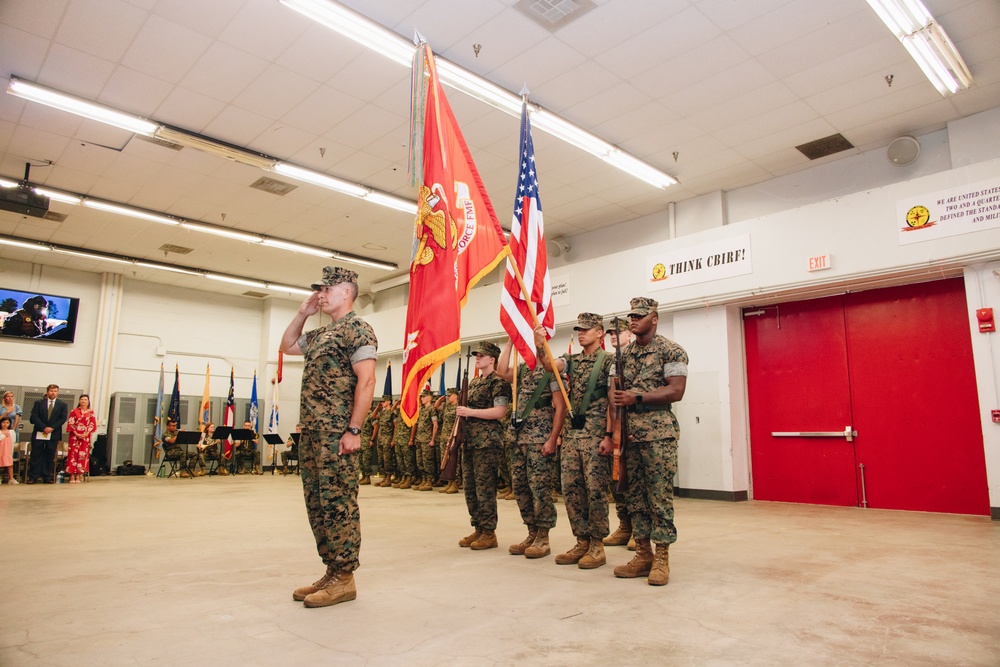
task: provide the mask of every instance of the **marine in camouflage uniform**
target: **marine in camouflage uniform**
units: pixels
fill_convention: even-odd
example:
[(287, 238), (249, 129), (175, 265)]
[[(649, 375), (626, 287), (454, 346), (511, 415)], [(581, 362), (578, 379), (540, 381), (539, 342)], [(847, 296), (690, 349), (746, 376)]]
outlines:
[(503, 428), (502, 421), (511, 399), (511, 385), (494, 373), (494, 366), (501, 352), (495, 344), (483, 341), (476, 351), (476, 365), (482, 375), (470, 381), (466, 406), (457, 407), (457, 415), (465, 418), (464, 447), (462, 458), (462, 474), (466, 502), (474, 532), (458, 542), (460, 546), (478, 550), (498, 547), (495, 531), (497, 524), (497, 478), (502, 448)]
[[(439, 427), (436, 439), (438, 451), (438, 466), (442, 465), (445, 457), (447, 447), (453, 431), (456, 419), (456, 411), (458, 403), (458, 389), (452, 389), (446, 390), (446, 396), (438, 400), (439, 404), (443, 400), (439, 413)], [(450, 480), (440, 492), (449, 494), (458, 492), (458, 485), (456, 480)], [(436, 473), (440, 476), (440, 470)]]
[(430, 391), (425, 389), (420, 396), (421, 403), (417, 420), (414, 431), (414, 448), (417, 458), (417, 468), (419, 476), (419, 484), (414, 483), (413, 488), (420, 491), (431, 491), (435, 474), (435, 459), (433, 449), (438, 427), (438, 419), (437, 414), (432, 404), (432, 395)]
[[(618, 492), (618, 479), (612, 475), (611, 487), (615, 503), (616, 514), (619, 521), (619, 527), (603, 540), (606, 546), (617, 546), (628, 545), (629, 550), (634, 550), (634, 543), (631, 539), (632, 535), (632, 530), (625, 491)], [(621, 344), (623, 351), (631, 340), (631, 335), (627, 318), (621, 317), (614, 317), (605, 332), (610, 345), (609, 354), (614, 354), (615, 349)], [(613, 410), (614, 417), (612, 430), (613, 434), (614, 454), (613, 460), (609, 459), (609, 465), (620, 465), (620, 427), (617, 417), (617, 411)], [(609, 384), (613, 385), (617, 367), (613, 364), (610, 371)]]
[(393, 488), (410, 489), (417, 475), (415, 451), (412, 442), (413, 429), (404, 422), (401, 411), (401, 402), (397, 402), (393, 409), (393, 430), (392, 443), (397, 471), (401, 477), (397, 482), (392, 484)]
[[(285, 354), (304, 355), (300, 410), (302, 429), (299, 445), (300, 468), (307, 514), (326, 573), (314, 584), (295, 589), (293, 599), (304, 601), (305, 607), (320, 607), (355, 599), (356, 595), (353, 573), (358, 567), (361, 539), (359, 510), (357, 501), (360, 427), (373, 396), (377, 341), (372, 327), (351, 310), (357, 294), (357, 273), (340, 268), (325, 267), (322, 281), (312, 285), (314, 293), (304, 301), (283, 335), (281, 349)], [(307, 319), (319, 311), (331, 317), (332, 323), (301, 334)]]
[[(553, 473), (558, 436), (562, 428), (566, 411), (564, 402), (553, 374), (539, 363), (533, 371), (522, 363), (517, 370), (517, 399), (513, 410), (508, 431), (513, 491), (523, 522), (528, 528), (528, 535), (522, 542), (509, 546), (509, 554), (540, 558), (550, 553), (549, 530), (555, 526), (557, 517), (553, 497)], [(508, 342), (500, 358), (497, 373), (506, 380), (514, 380), (514, 372), (510, 363), (512, 343)]]
[[(656, 301), (645, 297), (631, 299), (630, 328), (636, 339), (623, 350), (624, 379), (627, 390), (613, 392), (613, 402), (628, 409), (629, 440), (625, 449), (628, 482), (627, 499), (636, 546), (636, 555), (630, 563), (615, 568), (615, 575), (624, 578), (647, 576), (650, 585), (665, 585), (669, 578), (668, 547), (678, 539), (674, 523), (673, 480), (677, 470), (678, 424), (671, 405), (683, 398), (688, 372), (688, 355), (681, 346), (656, 333), (658, 318)], [(652, 553), (651, 543), (656, 544), (656, 553)]]
[(361, 428), (361, 439), (360, 470), (361, 478), (359, 481), (359, 485), (371, 485), (371, 476), (378, 474), (377, 448), (374, 443), (372, 438), (374, 430), (376, 407), (373, 407), (367, 412)]
[(384, 478), (377, 486), (388, 487), (392, 482), (392, 477), (396, 470), (394, 451), (391, 445), (393, 432), (392, 396), (384, 394), (381, 399), (380, 410), (377, 420), (377, 429), (375, 435), (379, 464)]
[(186, 447), (175, 444), (176, 439), (179, 432), (177, 428), (177, 422), (168, 420), (167, 426), (162, 435), (162, 446), (164, 451), (165, 459), (169, 457), (176, 462), (176, 464), (179, 469), (178, 476), (186, 478), (191, 476), (188, 464), (188, 456)]
[[(582, 569), (594, 569), (607, 563), (602, 541), (609, 533), (608, 508), (608, 491), (610, 483), (610, 470), (607, 458), (613, 447), (610, 435), (611, 417), (607, 397), (609, 372), (613, 366), (613, 357), (599, 348), (604, 335), (603, 317), (593, 313), (581, 313), (574, 328), (584, 349), (581, 353), (563, 355), (556, 363), (560, 370), (565, 370), (569, 381), (569, 392), (574, 418), (563, 424), (561, 453), (561, 484), (572, 532), (577, 539), (576, 546), (555, 558), (556, 564), (575, 564)], [(596, 384), (587, 397), (591, 375), (596, 372)]]

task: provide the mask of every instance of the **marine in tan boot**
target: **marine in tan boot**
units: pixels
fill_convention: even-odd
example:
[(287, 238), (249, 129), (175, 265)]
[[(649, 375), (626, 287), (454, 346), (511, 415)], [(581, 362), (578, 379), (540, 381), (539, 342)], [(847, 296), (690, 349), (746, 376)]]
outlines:
[(555, 563), (560, 565), (571, 564), (577, 564), (586, 555), (590, 548), (590, 540), (589, 536), (577, 537), (577, 544), (565, 553), (560, 554), (555, 557)]
[[(452, 481), (447, 482), (443, 488), (439, 489), (438, 493), (446, 493), (444, 494), (452, 493), (451, 489), (455, 487), (455, 483), (452, 479)], [(457, 493), (457, 487), (456, 490)]]
[(653, 554), (651, 548), (650, 539), (636, 539), (636, 554), (629, 563), (614, 568), (614, 576), (621, 578), (635, 578), (647, 576), (650, 573), (653, 562)]
[(549, 528), (538, 528), (535, 538), (532, 544), (524, 550), (524, 557), (532, 559), (540, 558), (550, 554), (551, 550), (549, 542)]
[(418, 488), (419, 491), (429, 491), (433, 490), (433, 482), (430, 476), (426, 476), (422, 484)]
[(579, 569), (595, 569), (606, 564), (606, 558), (603, 541), (595, 538), (590, 540), (590, 546), (588, 552), (577, 562)]
[(361, 485), (371, 485), (371, 478), (369, 475), (365, 475), (359, 480), (358, 484)]
[(632, 551), (636, 551), (636, 543), (634, 537), (630, 537), (630, 538), (627, 545), (627, 550)]
[(392, 486), (393, 482), (390, 474), (386, 474), (382, 480), (377, 486), (384, 488)]
[(444, 493), (449, 494), (457, 494), (462, 489), (457, 482), (452, 482), (450, 486), (445, 489)]
[(476, 528), (473, 533), (463, 538), (459, 542), (459, 547), (469, 547), (476, 541), (480, 538), (482, 534), (480, 530)]
[(669, 560), (668, 555), (669, 544), (656, 544), (655, 553), (653, 559), (653, 563), (649, 573), (647, 583), (650, 585), (658, 586), (667, 585), (669, 578)]
[(352, 572), (333, 572), (326, 586), (314, 593), (307, 595), (303, 601), (305, 607), (312, 608), (331, 606), (339, 603), (356, 599), (357, 594), (354, 579)]
[(528, 536), (521, 542), (510, 546), (508, 550), (511, 555), (524, 555), (527, 548), (533, 544), (537, 534), (537, 529), (532, 526), (529, 526)]
[(484, 530), (479, 538), (470, 545), (471, 550), (484, 550), (498, 547), (498, 542), (495, 531)]
[(325, 588), (333, 575), (333, 569), (329, 565), (325, 574), (317, 581), (310, 585), (298, 588), (294, 590), (292, 596), (294, 601), (303, 601), (306, 596), (314, 593)]
[(403, 489), (408, 489), (412, 488), (412, 478), (408, 475), (403, 478), (398, 488), (402, 490)]
[(604, 546), (620, 546), (628, 544), (632, 535), (632, 528), (631, 521), (627, 518), (621, 518), (618, 528), (610, 535), (603, 540)]

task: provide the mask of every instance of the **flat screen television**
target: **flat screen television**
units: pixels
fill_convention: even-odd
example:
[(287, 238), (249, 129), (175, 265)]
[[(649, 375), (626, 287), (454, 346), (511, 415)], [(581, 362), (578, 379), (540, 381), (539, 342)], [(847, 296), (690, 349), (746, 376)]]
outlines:
[(78, 298), (60, 296), (41, 292), (26, 292), (4, 288), (0, 288), (0, 337), (69, 343), (74, 342), (79, 303)]

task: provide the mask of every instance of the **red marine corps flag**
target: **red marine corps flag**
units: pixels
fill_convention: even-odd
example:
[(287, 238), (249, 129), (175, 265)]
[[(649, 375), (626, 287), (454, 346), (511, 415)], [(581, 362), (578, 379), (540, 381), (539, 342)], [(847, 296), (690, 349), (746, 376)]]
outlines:
[[(519, 173), (514, 205), (510, 244), (510, 250), (501, 298), (500, 318), (501, 324), (528, 367), (534, 369), (537, 362), (533, 332), (534, 326), (531, 309), (546, 330), (548, 340), (555, 334), (554, 309), (551, 302), (551, 287), (547, 264), (543, 219), (530, 123), (526, 101), (522, 106), (519, 161)], [(515, 275), (515, 266), (519, 268), (525, 285), (530, 292), (530, 301), (526, 300)]]
[(417, 420), (420, 390), (447, 357), (460, 351), (460, 318), (470, 289), (509, 253), (502, 229), (437, 76), (433, 55), (427, 44), (421, 43), (415, 53), (412, 82), (413, 140), (411, 144), (411, 179), (420, 178), (410, 271), (410, 288), (403, 353), (403, 382), (401, 412), (405, 423), (412, 426)]

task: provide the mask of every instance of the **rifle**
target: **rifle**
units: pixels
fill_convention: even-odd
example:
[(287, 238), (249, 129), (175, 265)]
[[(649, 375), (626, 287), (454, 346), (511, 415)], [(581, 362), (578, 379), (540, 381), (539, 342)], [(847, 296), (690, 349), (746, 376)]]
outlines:
[[(441, 465), (441, 481), (449, 482), (456, 479), (457, 472), (458, 450), (464, 443), (465, 436), (464, 432), (465, 426), (463, 417), (456, 417), (452, 432), (449, 438)], [(470, 345), (466, 357), (466, 364), (459, 399), (459, 405), (466, 406), (468, 401), (469, 369), (472, 352)]]
[[(616, 463), (618, 475), (616, 490), (620, 493), (626, 493), (628, 484), (625, 460), (625, 451), (628, 438), (627, 413), (625, 407), (617, 407), (615, 417), (618, 428), (618, 455)], [(615, 325), (616, 335), (616, 343), (615, 362), (616, 374), (613, 389), (625, 390), (624, 377), (624, 365), (621, 350), (621, 323), (616, 321)]]

